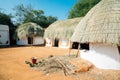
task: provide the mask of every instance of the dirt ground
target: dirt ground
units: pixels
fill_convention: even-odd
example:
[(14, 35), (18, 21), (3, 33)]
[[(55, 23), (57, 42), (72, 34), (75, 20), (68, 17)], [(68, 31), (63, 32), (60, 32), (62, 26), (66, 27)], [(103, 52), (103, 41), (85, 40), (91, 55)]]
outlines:
[(90, 70), (91, 71), (85, 72), (81, 72), (77, 74), (79, 75), (73, 76), (66, 76), (62, 73), (57, 73), (45, 74), (44, 75), (42, 71), (38, 71), (30, 68), (29, 65), (25, 64), (25, 60), (30, 61), (31, 57), (37, 57), (39, 59), (43, 57), (46, 57), (50, 55), (61, 55), (68, 54), (68, 49), (64, 49), (52, 47), (42, 47), (36, 46), (38, 47), (21, 47), (5, 48), (0, 48), (0, 80), (120, 80), (120, 70), (103, 70), (95, 68), (95, 67)]

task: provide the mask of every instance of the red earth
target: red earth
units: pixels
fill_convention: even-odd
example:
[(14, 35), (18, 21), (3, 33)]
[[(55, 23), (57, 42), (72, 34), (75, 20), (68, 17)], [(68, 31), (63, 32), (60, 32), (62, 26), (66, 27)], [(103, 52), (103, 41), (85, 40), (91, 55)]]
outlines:
[(36, 46), (38, 47), (32, 46), (28, 46), (30, 47), (20, 47), (4, 48), (0, 48), (0, 80), (120, 80), (120, 70), (103, 70), (96, 68), (95, 67), (90, 70), (91, 71), (85, 72), (81, 72), (76, 76), (66, 76), (62, 73), (57, 73), (57, 72), (55, 73), (45, 74), (44, 75), (42, 71), (38, 71), (30, 68), (29, 65), (25, 64), (25, 60), (30, 61), (31, 58), (33, 57), (37, 57), (39, 59), (43, 58), (41, 57), (46, 57), (50, 55), (61, 55), (68, 54), (68, 49), (64, 49), (53, 47), (44, 47)]

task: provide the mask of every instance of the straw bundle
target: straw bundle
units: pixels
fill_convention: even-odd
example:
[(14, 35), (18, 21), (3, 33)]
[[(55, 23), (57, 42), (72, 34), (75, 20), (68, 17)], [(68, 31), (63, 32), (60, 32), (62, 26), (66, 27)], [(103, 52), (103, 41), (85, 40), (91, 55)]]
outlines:
[[(44, 34), (44, 29), (35, 23), (29, 22), (30, 23), (26, 23), (19, 26), (16, 31), (17, 37), (20, 38), (27, 36), (32, 36), (30, 35), (35, 36), (43, 36)], [(31, 32), (30, 33), (30, 31), (31, 31)]]
[(44, 37), (47, 38), (55, 38), (53, 39), (58, 38), (66, 38), (67, 39), (71, 37), (73, 33), (76, 26), (82, 18), (75, 18), (73, 19), (63, 20), (57, 21), (52, 24), (45, 30), (45, 34)]
[(86, 42), (93, 43), (100, 43), (115, 44), (120, 45), (120, 0), (103, 0), (101, 1), (89, 11), (86, 15), (80, 22), (77, 26), (74, 33), (71, 38), (71, 41), (75, 42), (86, 43)]

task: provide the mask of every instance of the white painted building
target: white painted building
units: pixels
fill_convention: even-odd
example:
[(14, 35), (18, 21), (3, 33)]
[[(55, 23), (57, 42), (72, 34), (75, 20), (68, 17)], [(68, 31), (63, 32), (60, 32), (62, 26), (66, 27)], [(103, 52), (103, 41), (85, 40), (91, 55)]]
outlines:
[(68, 39), (60, 39), (59, 42), (59, 48), (70, 48), (70, 40)]
[[(17, 45), (43, 45), (44, 44), (44, 40), (43, 36), (44, 32), (44, 29), (35, 23), (29, 22), (30, 23), (25, 23), (19, 26), (16, 31), (18, 39), (17, 40)], [(30, 31), (29, 31), (32, 27), (33, 31), (33, 33), (32, 35)]]
[(34, 37), (33, 44), (34, 45), (40, 45), (44, 44), (44, 40), (43, 37)]
[(27, 37), (22, 37), (22, 38), (17, 40), (16, 43), (18, 45), (28, 45), (28, 41)]
[(53, 23), (45, 30), (45, 32), (44, 36), (46, 40), (46, 46), (55, 46), (61, 48), (69, 48), (70, 46), (70, 40), (69, 40), (73, 33), (76, 26), (79, 22), (80, 20), (81, 22), (82, 17), (78, 18), (76, 18), (64, 20), (60, 20)]
[(83, 58), (89, 61), (95, 65), (97, 67), (103, 69), (113, 69), (120, 70), (120, 13), (120, 0), (101, 0), (100, 2), (91, 9), (79, 23), (76, 28), (75, 31), (72, 36), (71, 39), (72, 42), (87, 43), (89, 43), (89, 51), (80, 51), (81, 58)]
[(80, 53), (80, 57), (89, 61), (95, 65), (96, 67), (104, 69), (115, 69), (116, 71), (116, 69), (120, 70), (120, 54), (117, 46), (115, 45), (101, 44), (90, 44), (90, 50), (88, 51), (81, 50)]
[(0, 25), (0, 45), (10, 45), (9, 32), (9, 27), (6, 25)]
[(45, 38), (46, 42), (46, 44), (45, 45), (50, 47), (54, 46), (54, 39), (50, 38)]

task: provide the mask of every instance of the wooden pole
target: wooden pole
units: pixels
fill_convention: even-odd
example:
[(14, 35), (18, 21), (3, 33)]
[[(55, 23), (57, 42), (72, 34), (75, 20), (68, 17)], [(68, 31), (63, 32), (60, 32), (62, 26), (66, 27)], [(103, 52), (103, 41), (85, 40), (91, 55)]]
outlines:
[(70, 55), (70, 51), (71, 53), (72, 44), (70, 40), (70, 42), (69, 53), (69, 57)]
[(69, 48), (69, 55), (70, 57), (71, 48)]
[(68, 67), (63, 64), (59, 59), (56, 59), (56, 62), (60, 65), (61, 65), (62, 68), (65, 75), (66, 76), (70, 74), (68, 70), (67, 71)]
[(79, 56), (80, 44), (79, 42), (78, 46), (78, 50), (76, 56), (77, 58)]

